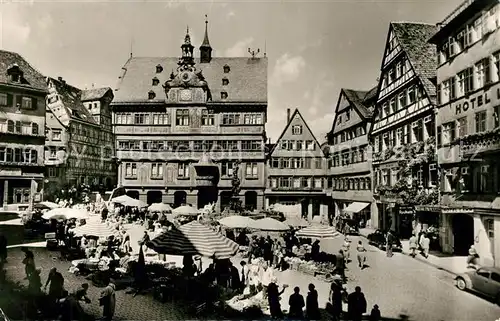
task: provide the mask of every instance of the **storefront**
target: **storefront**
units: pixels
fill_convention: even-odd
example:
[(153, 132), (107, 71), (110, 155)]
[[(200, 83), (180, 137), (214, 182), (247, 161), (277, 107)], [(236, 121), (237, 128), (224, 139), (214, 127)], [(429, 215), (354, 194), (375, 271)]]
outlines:
[(366, 222), (371, 219), (370, 203), (362, 202), (353, 202), (343, 209), (344, 214), (355, 221), (360, 228), (364, 228), (366, 226)]
[(415, 208), (415, 216), (413, 233), (418, 236), (420, 232), (426, 232), (430, 240), (430, 250), (435, 251), (442, 252), (443, 250), (441, 243), (441, 230), (442, 226), (441, 219), (441, 207), (438, 205), (416, 205)]
[(412, 206), (398, 206), (398, 233), (401, 239), (409, 239), (413, 233), (414, 228), (415, 208)]

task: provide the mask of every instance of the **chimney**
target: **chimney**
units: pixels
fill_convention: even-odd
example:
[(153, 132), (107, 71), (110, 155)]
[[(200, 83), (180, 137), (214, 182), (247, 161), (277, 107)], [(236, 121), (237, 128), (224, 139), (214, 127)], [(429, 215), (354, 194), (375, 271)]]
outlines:
[(287, 108), (287, 123), (290, 122), (290, 118), (291, 114), (290, 116), (291, 111), (290, 108)]
[(66, 85), (66, 81), (62, 78), (64, 77), (59, 76), (58, 79), (58, 81), (63, 85), (61, 86), (65, 86)]

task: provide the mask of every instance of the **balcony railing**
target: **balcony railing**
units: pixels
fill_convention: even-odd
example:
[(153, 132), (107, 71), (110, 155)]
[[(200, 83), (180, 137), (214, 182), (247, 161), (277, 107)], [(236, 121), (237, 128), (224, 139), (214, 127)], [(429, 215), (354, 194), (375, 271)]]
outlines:
[(461, 139), (457, 142), (460, 146), (460, 156), (469, 156), (481, 153), (500, 150), (500, 132), (497, 130), (495, 131), (481, 133), (477, 133)]
[(271, 187), (271, 190), (274, 191), (323, 191), (323, 187)]

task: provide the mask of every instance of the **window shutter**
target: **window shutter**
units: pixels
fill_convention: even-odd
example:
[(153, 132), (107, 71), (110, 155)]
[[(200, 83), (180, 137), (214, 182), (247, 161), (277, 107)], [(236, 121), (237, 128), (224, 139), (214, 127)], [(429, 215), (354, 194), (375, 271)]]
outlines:
[(442, 128), (441, 126), (437, 126), (437, 144), (438, 148), (442, 146)]
[(32, 109), (37, 109), (38, 105), (37, 107), (37, 99), (33, 97), (32, 99), (31, 97), (32, 103)]
[(16, 95), (15, 106), (13, 107), (17, 107), (18, 104), (20, 108), (21, 106), (22, 108), (22, 96), (20, 95)]
[(8, 107), (12, 107), (13, 105), (13, 95), (11, 94), (7, 94), (7, 105)]

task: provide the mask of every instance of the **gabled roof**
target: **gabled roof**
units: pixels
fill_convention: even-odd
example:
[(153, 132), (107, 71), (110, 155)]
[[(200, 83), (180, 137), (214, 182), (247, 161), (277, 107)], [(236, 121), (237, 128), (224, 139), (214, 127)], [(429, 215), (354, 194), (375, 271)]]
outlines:
[(85, 101), (98, 100), (102, 99), (108, 92), (112, 90), (112, 89), (108, 87), (104, 87), (102, 88), (98, 88), (86, 89), (82, 91), (81, 97), (81, 101)]
[[(97, 124), (93, 117), (85, 107), (82, 102), (81, 98), (82, 92), (81, 90), (62, 81), (54, 78), (49, 78), (49, 82), (51, 82), (60, 99), (64, 109), (69, 119), (76, 119), (90, 123)], [(47, 104), (48, 108), (52, 110), (50, 104)], [(53, 112), (54, 115), (59, 115), (61, 114)], [(69, 125), (68, 124), (63, 121), (64, 125)]]
[[(247, 58), (243, 57), (229, 58), (215, 57), (208, 63), (199, 64), (199, 58), (195, 58), (197, 70), (201, 70), (210, 90), (213, 102), (258, 102), (267, 103), (267, 58)], [(162, 85), (170, 78), (170, 74), (178, 69), (179, 58), (175, 57), (131, 57), (123, 67), (123, 72), (117, 89), (116, 89), (113, 103), (138, 102), (152, 102), (148, 97), (148, 91), (153, 90), (156, 95), (154, 101), (160, 103), (165, 101), (166, 96)], [(156, 76), (159, 80), (159, 85), (153, 87), (152, 80)], [(229, 85), (222, 86), (222, 80), (225, 76), (229, 81)], [(228, 93), (227, 99), (222, 100), (220, 94), (224, 91)], [(156, 73), (157, 64), (164, 68), (162, 72)], [(229, 73), (224, 73), (224, 65), (231, 67)]]
[(437, 57), (436, 46), (427, 41), (438, 31), (438, 27), (432, 24), (404, 22), (391, 22), (392, 29), (402, 49), (408, 57), (409, 61), (415, 72), (421, 81), (432, 103), (436, 103), (436, 86), (431, 80), (437, 77)]
[(9, 84), (9, 77), (7, 71), (16, 64), (23, 73), (23, 81), (19, 84), (15, 84), (19, 86), (23, 86), (28, 88), (32, 88), (43, 91), (47, 91), (45, 77), (28, 63), (22, 56), (17, 53), (8, 51), (0, 50), (0, 83), (4, 83)]
[(305, 120), (304, 119), (298, 109), (295, 109), (294, 113), (290, 116), (290, 119), (289, 119), (287, 124), (269, 153), (269, 155), (272, 155), (276, 147), (279, 146), (281, 140), (284, 135), (287, 131), (295, 116), (298, 115), (304, 124), (305, 124), (306, 128), (311, 134), (313, 138), (315, 144), (321, 151), (324, 156), (325, 154), (323, 150), (322, 150), (321, 146)]

